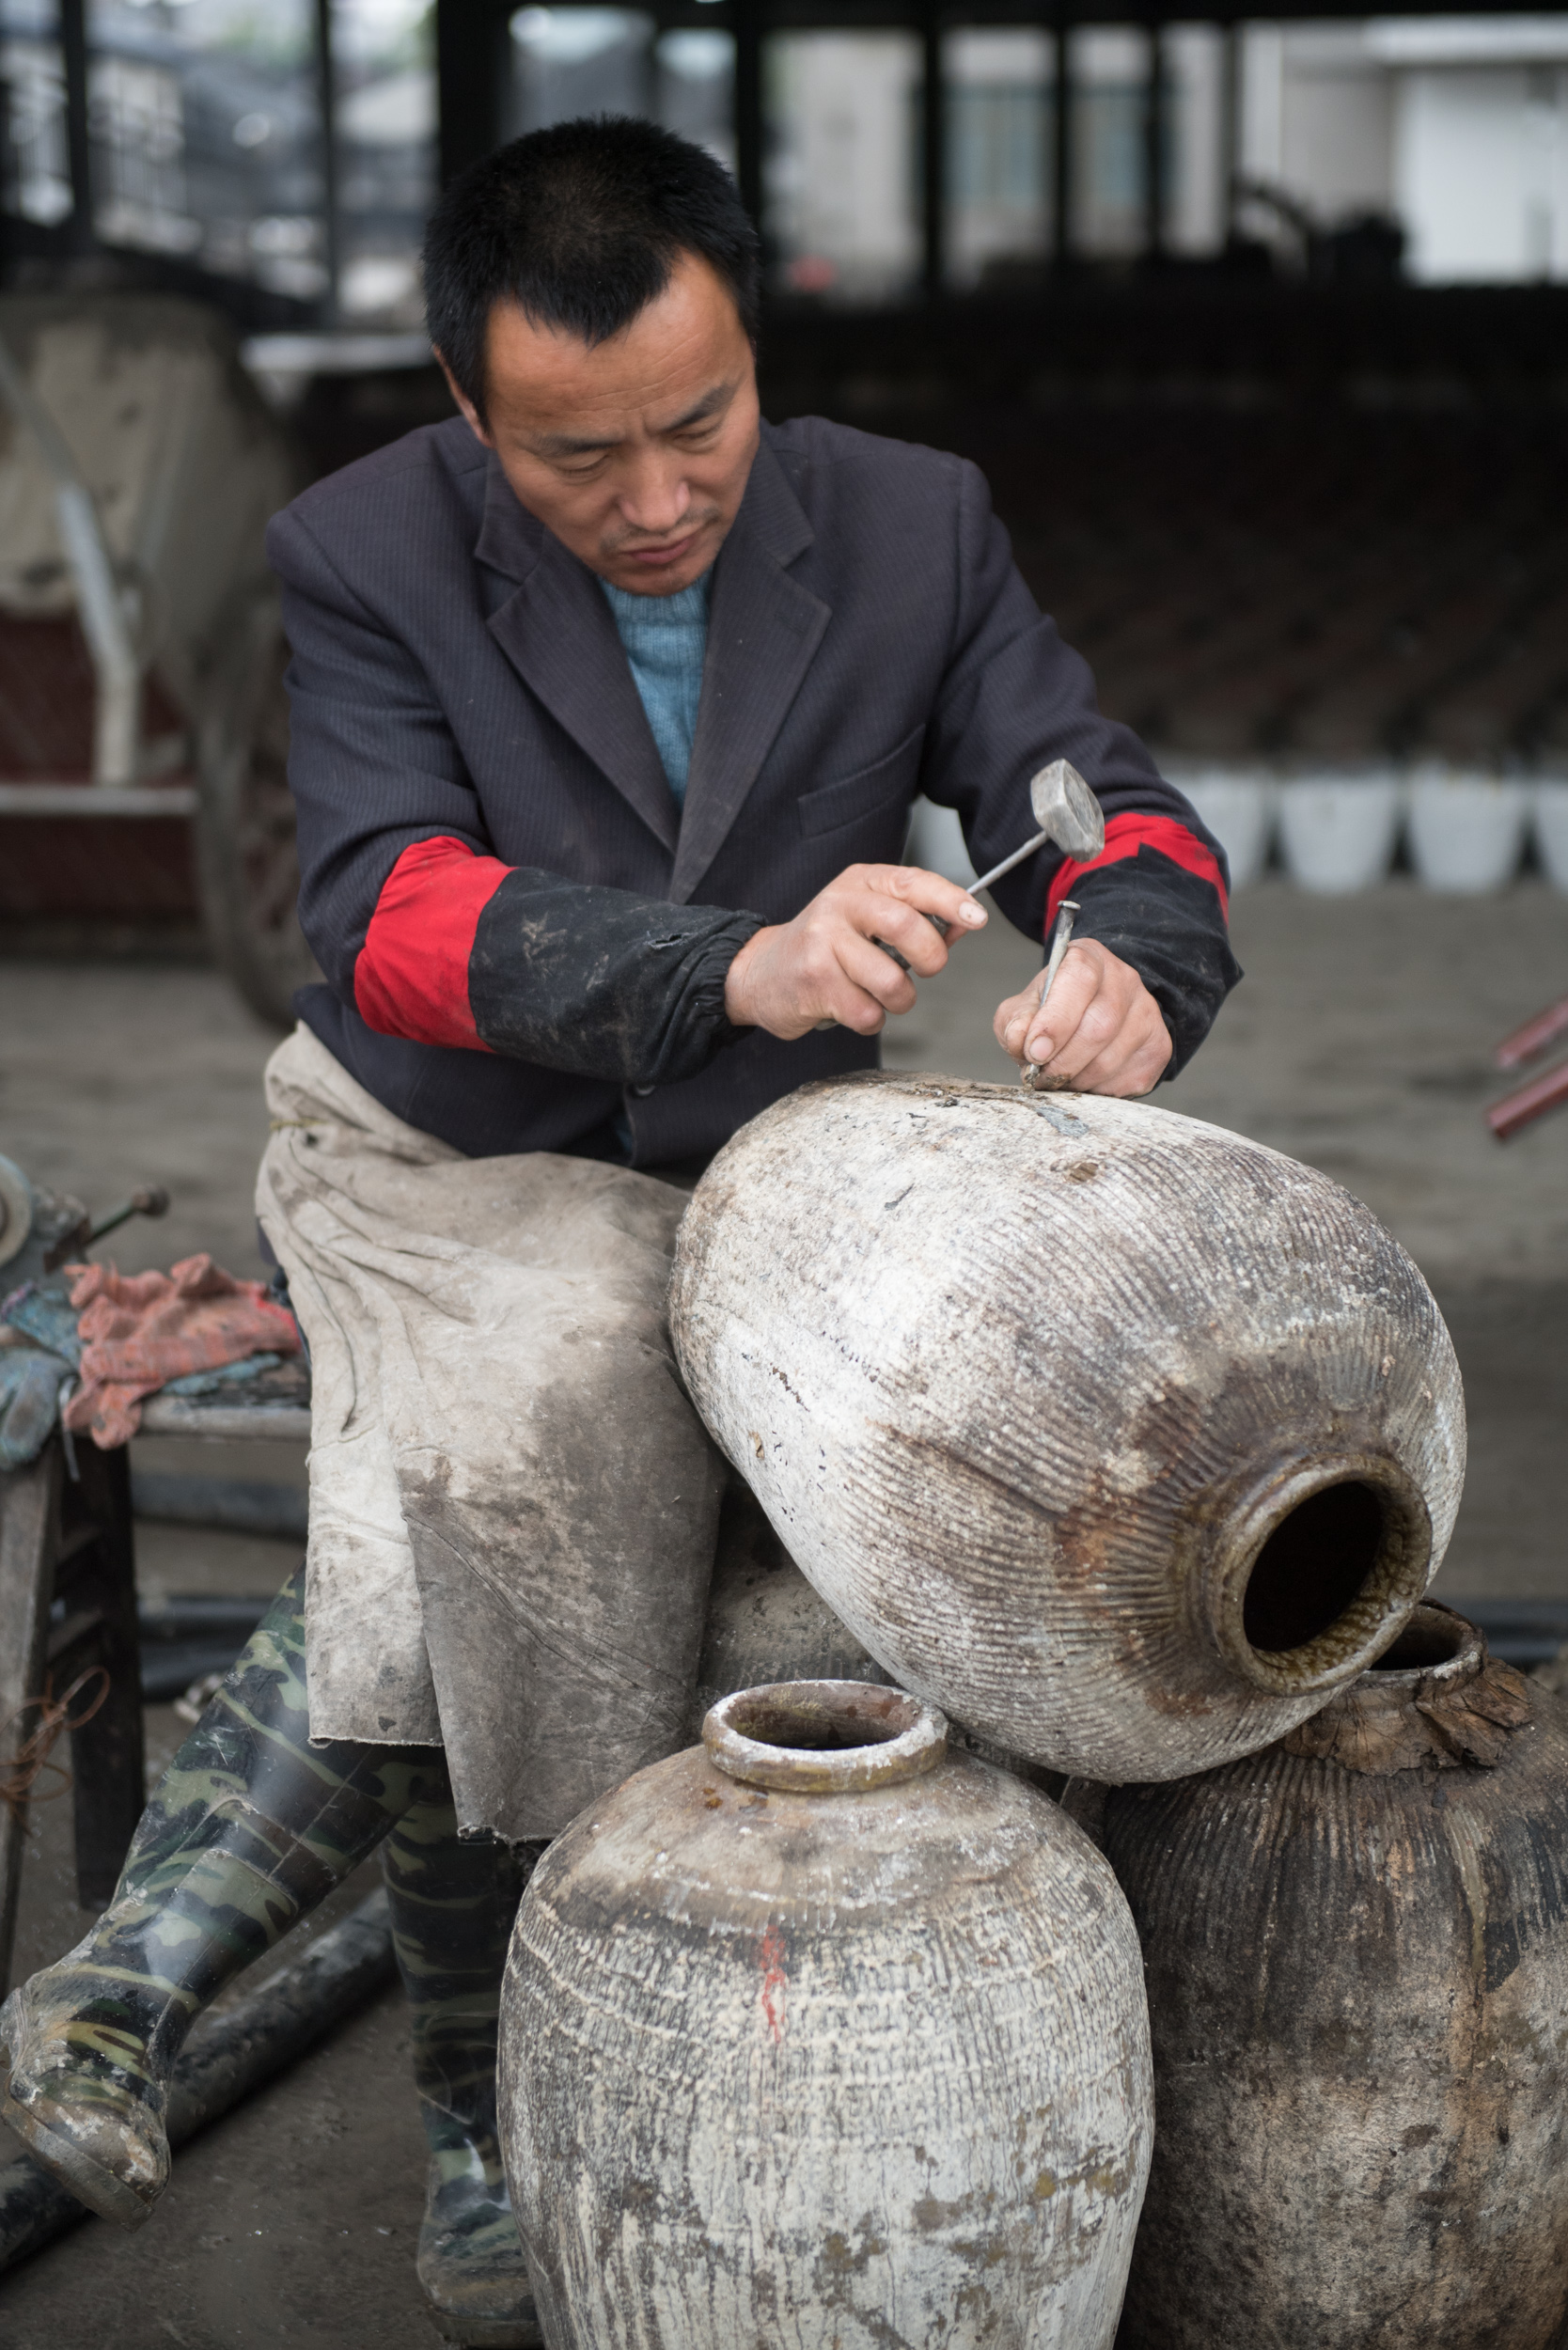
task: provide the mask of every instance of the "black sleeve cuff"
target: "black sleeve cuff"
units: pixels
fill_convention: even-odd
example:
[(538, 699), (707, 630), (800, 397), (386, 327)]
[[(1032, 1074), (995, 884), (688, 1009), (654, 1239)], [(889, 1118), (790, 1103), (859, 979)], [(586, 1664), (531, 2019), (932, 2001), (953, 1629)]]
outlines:
[(1094, 938), (1136, 970), (1159, 1005), (1174, 1048), (1163, 1078), (1175, 1077), (1203, 1042), (1227, 995), (1243, 975), (1231, 950), (1223, 908), (1213, 884), (1184, 870), (1158, 851), (1143, 846), (1137, 854), (1077, 876), (1069, 893), (1081, 909), (1074, 925), (1074, 937)]
[(574, 883), (534, 868), (510, 871), (479, 916), (469, 964), (469, 1000), (479, 1039), (494, 1050), (550, 1069), (624, 1084), (662, 1086), (692, 1077), (739, 1034), (723, 1010), (726, 977), (736, 953), (764, 924), (760, 915), (645, 899), (612, 887)]

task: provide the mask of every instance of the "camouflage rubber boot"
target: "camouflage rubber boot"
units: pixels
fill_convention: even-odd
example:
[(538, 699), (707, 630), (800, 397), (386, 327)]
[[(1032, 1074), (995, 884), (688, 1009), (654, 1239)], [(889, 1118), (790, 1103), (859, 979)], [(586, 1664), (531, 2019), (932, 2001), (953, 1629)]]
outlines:
[(111, 1906), (76, 1949), (21, 1986), (0, 2010), (0, 2113), (40, 2164), (92, 2210), (131, 2229), (145, 2221), (169, 2176), (165, 2118), (169, 2076), (193, 2020), (227, 1982), (265, 1952), (368, 1855), (412, 1802), (447, 1799), (446, 1763), (439, 1749), (307, 1744), (302, 1567), (274, 1604), (195, 1730), (181, 1746), (142, 1817)]
[(460, 1840), (451, 1803), (430, 1802), (410, 1810), (389, 1836), (383, 1856), (398, 1961), (412, 2010), (416, 2084), (431, 2156), (416, 2269), (431, 2317), (442, 2334), (475, 2350), (532, 2350), (542, 2342), (500, 2158), (496, 2120), (496, 2060), (500, 1988), (512, 1920), (539, 1846), (513, 1853), (502, 1843)]

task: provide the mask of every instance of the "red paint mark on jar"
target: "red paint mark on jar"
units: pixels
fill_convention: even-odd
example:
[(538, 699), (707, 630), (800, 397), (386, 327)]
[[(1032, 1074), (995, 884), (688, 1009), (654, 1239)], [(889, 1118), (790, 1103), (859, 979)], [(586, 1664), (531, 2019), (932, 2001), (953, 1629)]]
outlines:
[(760, 1963), (763, 1972), (760, 2003), (774, 2044), (781, 2044), (785, 2027), (786, 1975), (784, 1966), (785, 1944), (781, 1929), (776, 1924), (770, 1924), (760, 1943)]

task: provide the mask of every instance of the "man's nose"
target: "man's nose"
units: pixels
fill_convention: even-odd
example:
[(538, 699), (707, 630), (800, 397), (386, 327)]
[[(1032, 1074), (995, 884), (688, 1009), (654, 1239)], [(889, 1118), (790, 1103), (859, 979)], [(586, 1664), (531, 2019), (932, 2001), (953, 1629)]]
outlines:
[(678, 458), (657, 454), (647, 457), (635, 467), (619, 500), (626, 521), (637, 529), (655, 535), (667, 533), (677, 527), (691, 507), (692, 494)]

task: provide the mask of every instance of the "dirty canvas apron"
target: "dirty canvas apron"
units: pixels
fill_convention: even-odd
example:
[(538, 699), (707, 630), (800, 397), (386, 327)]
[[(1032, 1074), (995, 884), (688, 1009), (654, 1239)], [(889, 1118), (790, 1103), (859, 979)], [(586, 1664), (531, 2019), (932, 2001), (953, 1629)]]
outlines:
[(273, 1055), (265, 1080), (274, 1130), (258, 1180), (257, 1214), (282, 1266), (312, 1357), (306, 1653), (312, 1737), (446, 1746), (461, 1826), (519, 1840), (552, 1836), (591, 1797), (684, 1743), (726, 1471), (677, 1381), (663, 1305), (682, 1192), (628, 1169), (548, 1152), (470, 1160), (390, 1114), (302, 1026)]

